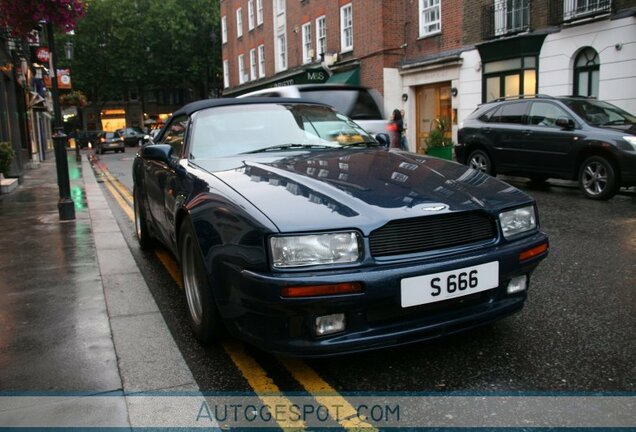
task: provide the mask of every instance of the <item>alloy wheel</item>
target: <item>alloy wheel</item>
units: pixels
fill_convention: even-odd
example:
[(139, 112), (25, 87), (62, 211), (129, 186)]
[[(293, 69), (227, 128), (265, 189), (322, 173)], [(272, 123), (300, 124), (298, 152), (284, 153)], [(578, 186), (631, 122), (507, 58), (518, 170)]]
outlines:
[(195, 250), (193, 241), (191, 235), (186, 235), (182, 244), (182, 264), (183, 280), (188, 306), (193, 322), (197, 325), (201, 325), (203, 313), (203, 309), (200, 294), (200, 284), (196, 264)]
[(603, 193), (607, 187), (609, 176), (606, 167), (599, 162), (593, 161), (585, 166), (582, 175), (582, 183), (584, 188), (587, 193), (593, 196), (599, 195)]

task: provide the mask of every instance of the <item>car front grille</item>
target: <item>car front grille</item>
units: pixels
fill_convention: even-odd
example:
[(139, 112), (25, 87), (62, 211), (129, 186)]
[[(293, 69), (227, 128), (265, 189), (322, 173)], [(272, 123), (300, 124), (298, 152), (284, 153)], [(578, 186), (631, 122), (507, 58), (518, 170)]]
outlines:
[(481, 212), (477, 211), (430, 216), (392, 221), (371, 233), (370, 240), (371, 254), (375, 257), (380, 257), (424, 252), (437, 249), (442, 249), (491, 240), (496, 237), (496, 226), (492, 218)]

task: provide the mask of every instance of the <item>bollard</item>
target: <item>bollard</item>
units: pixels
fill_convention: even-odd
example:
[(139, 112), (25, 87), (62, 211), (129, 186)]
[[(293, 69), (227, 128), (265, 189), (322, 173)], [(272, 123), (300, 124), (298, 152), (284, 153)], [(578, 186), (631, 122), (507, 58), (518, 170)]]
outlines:
[(80, 149), (81, 151), (79, 139), (77, 138), (75, 138), (75, 146), (76, 160), (77, 162), (81, 162), (81, 154)]
[(56, 165), (59, 193), (58, 209), (60, 220), (71, 220), (75, 219), (74, 203), (70, 196), (70, 183), (68, 167), (66, 144), (67, 136), (63, 133), (62, 128), (56, 128), (52, 137), (54, 142), (55, 155), (56, 159)]

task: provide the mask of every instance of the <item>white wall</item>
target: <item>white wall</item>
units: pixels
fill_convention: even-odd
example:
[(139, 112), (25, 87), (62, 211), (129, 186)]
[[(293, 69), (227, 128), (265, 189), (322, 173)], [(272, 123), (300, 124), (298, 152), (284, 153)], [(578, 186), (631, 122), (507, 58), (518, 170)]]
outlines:
[[(553, 95), (553, 96), (573, 94), (573, 68), (574, 60), (581, 48), (589, 46), (595, 49), (599, 55), (600, 65), (599, 99), (612, 103), (632, 113), (636, 113), (636, 17), (629, 17), (618, 20), (607, 20), (566, 28), (559, 32), (547, 36), (542, 47), (539, 59), (539, 93)], [(616, 44), (621, 44), (621, 50), (616, 49)]]
[(454, 100), (454, 108), (458, 108), (458, 127), (460, 127), (465, 118), (474, 111), (481, 102), (482, 98), (482, 80), (481, 61), (479, 53), (476, 49), (462, 53), (462, 65), (459, 74), (459, 81), (456, 86), (458, 89), (458, 95)]

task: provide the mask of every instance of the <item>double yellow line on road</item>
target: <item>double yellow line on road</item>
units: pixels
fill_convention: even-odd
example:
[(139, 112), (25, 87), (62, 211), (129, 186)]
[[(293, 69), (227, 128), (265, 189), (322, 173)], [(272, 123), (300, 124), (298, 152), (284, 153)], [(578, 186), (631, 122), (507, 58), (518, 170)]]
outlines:
[[(301, 360), (278, 357), (279, 361), (291, 375), (317, 402), (328, 410), (331, 418), (347, 429), (363, 429), (371, 431), (376, 429), (359, 416), (355, 408), (309, 366)], [(284, 395), (272, 379), (253, 357), (246, 353), (243, 344), (235, 340), (223, 342), (224, 349), (262, 402), (269, 407), (282, 405), (287, 407), (294, 406), (293, 402)], [(127, 216), (134, 223), (134, 206), (132, 193), (116, 178), (111, 175), (106, 166), (94, 158), (93, 166), (103, 174), (103, 183)], [(155, 249), (155, 253), (176, 283), (182, 288), (179, 268), (173, 257), (162, 249)], [(275, 417), (280, 428), (289, 429), (304, 429), (307, 425), (301, 420)]]

